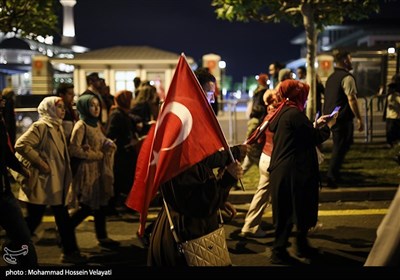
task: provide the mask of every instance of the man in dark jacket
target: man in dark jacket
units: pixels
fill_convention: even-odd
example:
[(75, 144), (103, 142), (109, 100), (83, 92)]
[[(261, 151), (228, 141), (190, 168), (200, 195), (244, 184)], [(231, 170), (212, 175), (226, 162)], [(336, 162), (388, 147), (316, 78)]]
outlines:
[(336, 66), (333, 73), (329, 77), (326, 83), (325, 92), (324, 107), (323, 114), (330, 114), (336, 106), (340, 106), (340, 110), (335, 124), (332, 128), (333, 142), (332, 156), (330, 161), (327, 176), (327, 188), (337, 188), (337, 182), (339, 178), (339, 172), (345, 156), (353, 142), (354, 127), (353, 120), (356, 116), (357, 128), (360, 132), (364, 130), (364, 125), (357, 102), (357, 89), (355, 79), (353, 75), (349, 71), (353, 69), (351, 59), (349, 52), (341, 51), (334, 55)]

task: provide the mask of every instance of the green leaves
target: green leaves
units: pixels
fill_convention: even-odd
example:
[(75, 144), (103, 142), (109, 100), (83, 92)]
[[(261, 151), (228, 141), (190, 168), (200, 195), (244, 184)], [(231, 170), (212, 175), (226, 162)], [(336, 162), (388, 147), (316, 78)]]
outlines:
[(60, 5), (57, 6), (58, 1), (52, 0), (0, 0), (0, 30), (4, 33), (14, 33), (23, 36), (28, 36), (32, 38), (35, 38), (40, 35), (44, 37), (47, 35), (53, 35), (58, 32), (57, 27), (57, 17), (55, 13), (55, 8), (60, 8)]
[(379, 12), (379, 4), (378, 0), (310, 0), (293, 0), (289, 1), (277, 0), (213, 0), (211, 5), (214, 7), (218, 18), (230, 21), (241, 21), (246, 22), (251, 20), (265, 22), (276, 22), (284, 20), (296, 26), (302, 23), (304, 14), (303, 7), (306, 6), (311, 9), (313, 17), (312, 19), (317, 27), (335, 24), (341, 24), (344, 19), (361, 20), (359, 19), (368, 18), (369, 14)]

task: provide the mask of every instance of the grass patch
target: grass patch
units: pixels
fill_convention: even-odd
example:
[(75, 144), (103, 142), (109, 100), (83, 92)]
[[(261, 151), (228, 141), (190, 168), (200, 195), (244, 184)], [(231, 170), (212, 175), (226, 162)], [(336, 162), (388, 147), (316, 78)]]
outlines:
[[(400, 146), (392, 149), (387, 149), (385, 143), (354, 143), (346, 156), (341, 172), (342, 181), (340, 183), (340, 187), (375, 187), (398, 186), (400, 181), (400, 167), (393, 159), (400, 150)], [(252, 166), (242, 180), (244, 186), (246, 190), (251, 190), (257, 188), (259, 177), (258, 166)], [(322, 150), (325, 156), (325, 160), (320, 167), (320, 175), (324, 183), (331, 154), (332, 143), (325, 143)]]

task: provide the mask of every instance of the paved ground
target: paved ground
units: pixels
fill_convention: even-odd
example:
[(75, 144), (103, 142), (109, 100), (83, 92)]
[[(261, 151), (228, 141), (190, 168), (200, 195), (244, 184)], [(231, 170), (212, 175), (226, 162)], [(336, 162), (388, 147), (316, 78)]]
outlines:
[[(265, 273), (266, 277), (277, 279), (297, 271), (301, 271), (303, 276), (313, 276), (318, 275), (322, 278), (327, 278), (331, 275), (341, 272), (348, 276), (355, 272), (365, 272), (362, 267), (375, 238), (376, 229), (380, 222), (390, 202), (385, 200), (375, 202), (348, 202), (322, 203), (320, 207), (320, 221), (318, 229), (310, 234), (310, 241), (313, 246), (320, 248), (321, 253), (319, 257), (312, 261), (301, 259), (296, 267), (288, 267), (274, 266), (269, 263), (270, 249), (273, 238), (273, 232), (270, 207), (265, 213), (261, 227), (268, 232), (267, 238), (247, 239), (238, 236), (249, 204), (236, 205), (239, 211), (237, 218), (225, 225), (226, 236), (231, 257), (234, 267), (227, 269), (197, 269), (183, 270), (175, 268), (169, 268), (159, 269), (146, 267), (147, 252), (143, 247), (135, 235), (138, 225), (138, 216), (129, 212), (118, 218), (109, 218), (107, 225), (110, 237), (121, 242), (121, 247), (111, 250), (102, 248), (97, 245), (93, 227), (93, 221), (91, 217), (77, 228), (76, 233), (81, 250), (89, 259), (88, 265), (76, 266), (61, 263), (59, 258), (61, 251), (56, 242), (55, 225), (51, 216), (46, 216), (39, 230), (35, 243), (39, 258), (40, 268), (33, 271), (12, 269), (5, 267), (5, 263), (0, 259), (0, 275), (13, 272), (21, 271), (24, 275), (46, 271), (53, 272), (74, 273), (78, 272), (89, 273), (104, 273), (104, 279), (115, 278), (131, 279), (140, 275), (150, 277), (156, 275), (164, 278), (167, 274), (178, 272), (187, 277), (197, 277), (203, 273), (202, 277), (211, 277), (209, 272), (223, 272), (225, 276), (238, 276), (245, 277), (251, 275), (256, 277), (255, 273)], [(159, 209), (152, 207), (149, 219), (154, 219)], [(290, 246), (289, 251), (294, 255), (294, 249)], [(92, 278), (96, 276), (86, 275)]]

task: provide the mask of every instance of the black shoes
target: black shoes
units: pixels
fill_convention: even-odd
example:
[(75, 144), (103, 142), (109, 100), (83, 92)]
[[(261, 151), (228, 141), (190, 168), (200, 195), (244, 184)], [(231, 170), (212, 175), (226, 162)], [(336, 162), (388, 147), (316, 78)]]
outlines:
[(400, 155), (396, 155), (398, 156), (393, 157), (393, 159), (396, 163), (400, 165)]
[(277, 251), (272, 250), (272, 254), (270, 260), (271, 264), (282, 265), (296, 265), (299, 263), (295, 258), (291, 257), (287, 250)]
[(148, 233), (147, 235), (146, 231), (143, 235), (144, 236), (140, 236), (138, 232), (136, 232), (136, 235), (138, 239), (142, 245), (145, 249), (149, 247), (150, 243), (150, 237)]
[(338, 187), (336, 181), (334, 179), (328, 178), (327, 181), (326, 187), (330, 189), (337, 189)]
[(89, 261), (88, 260), (85, 256), (81, 255), (79, 251), (75, 251), (67, 254), (61, 254), (60, 259), (61, 263), (69, 263), (78, 265), (81, 264), (85, 264)]
[(109, 248), (115, 248), (119, 246), (120, 244), (120, 242), (114, 240), (109, 238), (101, 238), (103, 239), (98, 239), (98, 244), (100, 247)]
[(321, 254), (320, 253), (318, 249), (310, 246), (305, 246), (307, 247), (298, 247), (297, 249), (296, 256), (300, 258), (307, 258), (311, 259), (316, 257)]

